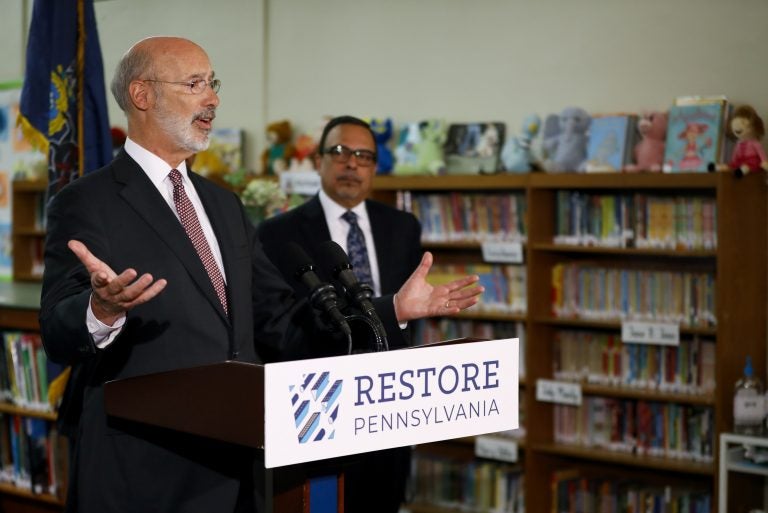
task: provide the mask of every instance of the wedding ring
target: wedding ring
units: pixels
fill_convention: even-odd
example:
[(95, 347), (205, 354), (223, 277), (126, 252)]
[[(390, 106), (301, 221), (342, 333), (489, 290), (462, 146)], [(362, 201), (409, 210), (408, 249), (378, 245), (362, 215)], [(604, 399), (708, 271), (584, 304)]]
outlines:
[(446, 300), (445, 307), (446, 309), (450, 309), (450, 300), (448, 300), (447, 302)]

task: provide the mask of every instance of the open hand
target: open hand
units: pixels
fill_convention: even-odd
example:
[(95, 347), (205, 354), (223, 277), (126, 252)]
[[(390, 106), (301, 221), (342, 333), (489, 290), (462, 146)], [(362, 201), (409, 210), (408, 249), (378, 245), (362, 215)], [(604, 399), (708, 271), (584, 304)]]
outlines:
[(416, 319), (435, 316), (453, 315), (477, 303), (480, 295), (485, 289), (480, 286), (474, 285), (480, 278), (475, 275), (470, 275), (442, 285), (432, 286), (425, 280), (433, 262), (433, 255), (426, 251), (419, 265), (397, 293), (394, 300), (397, 320), (401, 323)]
[(133, 269), (127, 269), (118, 275), (105, 263), (93, 255), (81, 241), (69, 240), (68, 246), (82, 263), (90, 274), (92, 290), (91, 307), (96, 318), (105, 324), (110, 326), (126, 312), (137, 306), (150, 300), (159, 294), (165, 287), (168, 282), (164, 279), (155, 280), (151, 274), (146, 273), (137, 278), (138, 273)]

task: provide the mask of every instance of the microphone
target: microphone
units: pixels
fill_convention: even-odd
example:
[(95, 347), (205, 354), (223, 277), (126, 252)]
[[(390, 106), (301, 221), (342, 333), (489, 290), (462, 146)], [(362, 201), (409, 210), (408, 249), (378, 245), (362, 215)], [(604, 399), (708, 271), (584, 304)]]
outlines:
[(328, 315), (339, 329), (350, 339), (352, 332), (346, 319), (338, 307), (338, 299), (335, 288), (330, 284), (322, 282), (315, 272), (314, 267), (309, 257), (303, 249), (296, 242), (289, 242), (283, 255), (287, 262), (289, 268), (295, 269), (294, 276), (302, 282), (310, 292), (309, 297), (311, 304)]
[(348, 295), (358, 306), (371, 323), (377, 336), (377, 342), (384, 350), (388, 350), (385, 328), (379, 317), (371, 300), (373, 293), (371, 285), (359, 281), (356, 276), (345, 252), (336, 242), (329, 240), (320, 244), (318, 250), (323, 262), (330, 264), (333, 276), (342, 284)]

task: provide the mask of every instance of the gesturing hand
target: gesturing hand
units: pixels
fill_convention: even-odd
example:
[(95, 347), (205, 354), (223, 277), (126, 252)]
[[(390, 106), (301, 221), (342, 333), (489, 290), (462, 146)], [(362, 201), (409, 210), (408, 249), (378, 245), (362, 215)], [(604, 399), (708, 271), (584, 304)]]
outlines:
[(105, 324), (110, 326), (126, 312), (138, 305), (145, 303), (159, 294), (165, 287), (168, 282), (164, 279), (155, 280), (151, 274), (146, 273), (137, 278), (137, 272), (130, 268), (118, 275), (105, 263), (93, 255), (81, 241), (69, 240), (68, 246), (82, 263), (90, 274), (92, 288), (91, 307), (96, 318)]
[(479, 280), (478, 276), (474, 275), (467, 276), (442, 285), (433, 286), (427, 283), (426, 279), (434, 258), (430, 252), (426, 252), (417, 268), (399, 290), (395, 296), (395, 312), (399, 323), (416, 319), (441, 315), (452, 315), (477, 303), (480, 295), (485, 289), (480, 286), (470, 286)]

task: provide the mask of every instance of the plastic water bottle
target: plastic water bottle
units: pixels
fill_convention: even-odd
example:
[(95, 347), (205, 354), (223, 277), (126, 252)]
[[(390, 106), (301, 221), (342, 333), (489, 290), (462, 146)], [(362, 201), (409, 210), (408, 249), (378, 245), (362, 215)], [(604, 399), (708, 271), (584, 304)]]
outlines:
[(750, 435), (762, 435), (763, 431), (762, 427), (763, 425), (762, 420), (765, 415), (765, 399), (762, 381), (758, 378), (754, 376), (751, 357), (747, 356), (743, 377), (736, 382), (735, 389), (734, 400), (733, 404), (734, 410), (734, 433)]

